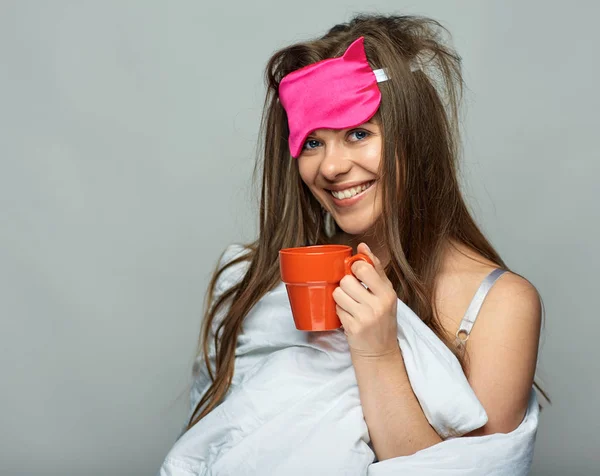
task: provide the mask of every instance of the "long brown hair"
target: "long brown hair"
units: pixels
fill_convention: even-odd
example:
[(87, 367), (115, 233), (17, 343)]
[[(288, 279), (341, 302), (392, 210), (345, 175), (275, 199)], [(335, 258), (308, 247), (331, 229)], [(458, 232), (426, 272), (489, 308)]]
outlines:
[[(319, 39), (295, 44), (275, 52), (266, 66), (267, 91), (261, 128), (260, 154), (255, 169), (255, 178), (262, 176), (258, 240), (247, 246), (247, 253), (214, 272), (208, 289), (205, 313), (200, 338), (202, 352), (212, 383), (197, 405), (188, 422), (188, 430), (218, 405), (229, 388), (233, 377), (236, 343), (245, 317), (256, 303), (280, 282), (278, 252), (282, 248), (328, 243), (321, 206), (300, 178), (296, 160), (290, 157), (287, 139), (289, 133), (286, 115), (278, 99), (278, 84), (290, 72), (324, 59), (341, 56), (353, 41), (363, 35), (366, 54), (373, 69), (385, 68), (390, 80), (379, 84), (382, 100), (376, 116), (381, 126), (383, 142), (380, 175), (383, 198), (380, 238), (391, 254), (386, 271), (399, 296), (464, 363), (464, 359), (438, 320), (433, 302), (435, 279), (441, 264), (443, 246), (451, 240), (464, 244), (501, 268), (508, 268), (475, 223), (461, 194), (457, 174), (459, 151), (458, 114), (463, 88), (459, 55), (442, 41), (450, 34), (437, 22), (425, 17), (359, 15), (347, 23), (336, 25)], [(241, 281), (215, 296), (215, 285), (225, 268), (244, 261), (248, 262), (247, 271)], [(209, 364), (209, 345), (212, 341), (215, 351), (215, 370)]]

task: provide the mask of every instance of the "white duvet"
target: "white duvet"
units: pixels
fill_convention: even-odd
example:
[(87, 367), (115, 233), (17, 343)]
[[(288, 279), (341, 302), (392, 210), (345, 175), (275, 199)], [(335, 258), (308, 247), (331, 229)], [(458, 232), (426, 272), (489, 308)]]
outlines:
[[(398, 300), (398, 338), (412, 387), (428, 420), (444, 441), (410, 456), (393, 458), (378, 463), (372, 449), (360, 402), (357, 384), (346, 339), (342, 330), (323, 332), (303, 332), (295, 329), (285, 287), (282, 283), (261, 299), (246, 318), (238, 341), (233, 383), (224, 401), (176, 442), (159, 470), (159, 476), (194, 475), (317, 475), (372, 476), (413, 475), (504, 475), (516, 476), (528, 474), (531, 463), (539, 413), (536, 395), (532, 388), (528, 411), (520, 426), (510, 434), (497, 434), (481, 437), (457, 437), (486, 424), (487, 416), (468, 383), (456, 358), (437, 337), (402, 301)], [(241, 263), (224, 273), (218, 283), (218, 293), (243, 276), (247, 264)], [(203, 363), (191, 391), (192, 409), (208, 385), (209, 378)], [(228, 261), (241, 252), (241, 247), (232, 244), (227, 250), (221, 262)]]

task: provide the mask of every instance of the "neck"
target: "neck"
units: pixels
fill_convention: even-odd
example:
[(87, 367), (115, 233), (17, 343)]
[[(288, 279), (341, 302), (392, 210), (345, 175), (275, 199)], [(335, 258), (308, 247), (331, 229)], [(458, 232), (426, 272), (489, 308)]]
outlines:
[(353, 251), (353, 254), (357, 252), (357, 247), (361, 242), (366, 244), (370, 248), (372, 252), (381, 262), (384, 267), (386, 266), (389, 260), (389, 253), (383, 241), (379, 238), (382, 234), (374, 233), (369, 231), (363, 234), (353, 235), (348, 234), (342, 231), (333, 237), (332, 242), (339, 244), (344, 244), (352, 247)]

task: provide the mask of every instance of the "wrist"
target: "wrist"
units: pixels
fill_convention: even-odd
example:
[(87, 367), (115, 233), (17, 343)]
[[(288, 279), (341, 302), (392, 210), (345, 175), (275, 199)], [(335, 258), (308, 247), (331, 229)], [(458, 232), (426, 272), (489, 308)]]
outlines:
[(398, 344), (396, 340), (396, 345), (389, 348), (385, 350), (375, 352), (356, 349), (350, 348), (351, 357), (353, 361), (358, 362), (372, 362), (374, 363), (379, 362), (394, 361), (398, 359), (398, 358), (402, 359), (402, 355)]
[(359, 382), (359, 386), (380, 385), (382, 380), (387, 381), (391, 379), (395, 388), (401, 393), (412, 392), (412, 387), (409, 380), (401, 350), (399, 346), (384, 352), (372, 353), (366, 353), (355, 350), (351, 350), (351, 354), (352, 364)]

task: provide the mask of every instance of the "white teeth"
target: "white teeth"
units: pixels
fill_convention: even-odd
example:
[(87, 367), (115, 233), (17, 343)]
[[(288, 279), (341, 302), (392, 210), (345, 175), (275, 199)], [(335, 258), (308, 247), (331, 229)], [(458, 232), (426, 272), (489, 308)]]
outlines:
[(340, 199), (350, 198), (367, 189), (373, 182), (369, 182), (361, 186), (355, 187), (342, 191), (330, 191), (335, 198)]

